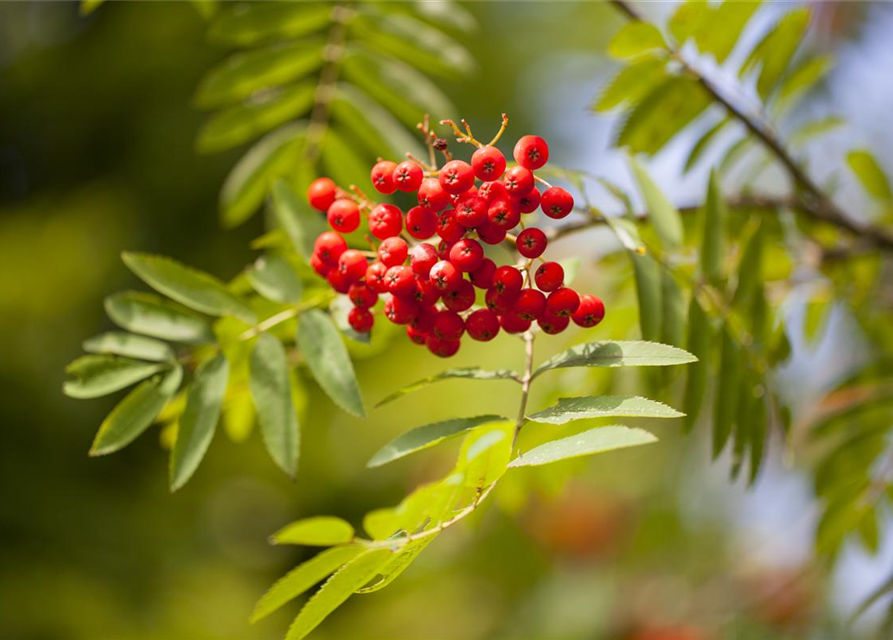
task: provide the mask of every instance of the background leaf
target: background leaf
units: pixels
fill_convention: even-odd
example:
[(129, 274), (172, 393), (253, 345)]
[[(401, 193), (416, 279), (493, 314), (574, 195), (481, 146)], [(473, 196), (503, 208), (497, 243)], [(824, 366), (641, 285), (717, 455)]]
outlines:
[(83, 341), (82, 348), (89, 353), (116, 355), (143, 360), (158, 361), (167, 361), (174, 357), (173, 351), (169, 345), (161, 341), (146, 337), (122, 332), (106, 332)]
[(105, 301), (105, 309), (112, 321), (123, 328), (136, 333), (186, 344), (198, 344), (214, 342), (214, 335), (209, 325), (200, 317), (166, 301), (155, 295), (138, 292), (122, 292), (108, 297)]
[(331, 516), (316, 516), (294, 522), (284, 527), (271, 536), (271, 541), (275, 544), (288, 544), (322, 546), (328, 546), (348, 543), (352, 541), (354, 534), (354, 529), (350, 524), (342, 519)]
[(300, 443), (300, 428), (292, 399), (285, 348), (277, 338), (268, 333), (260, 333), (251, 354), (250, 367), (250, 390), (266, 448), (277, 465), (290, 476), (294, 477), (297, 471)]

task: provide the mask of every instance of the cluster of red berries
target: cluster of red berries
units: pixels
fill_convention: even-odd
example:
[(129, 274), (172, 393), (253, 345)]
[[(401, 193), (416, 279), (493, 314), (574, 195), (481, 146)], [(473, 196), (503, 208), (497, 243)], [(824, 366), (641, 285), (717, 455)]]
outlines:
[[(404, 214), (396, 205), (371, 203), (361, 191), (345, 192), (327, 178), (316, 179), (308, 189), (308, 201), (325, 214), (333, 230), (322, 233), (315, 242), (311, 265), (337, 292), (347, 294), (354, 305), (347, 320), (356, 332), (369, 332), (375, 322), (372, 310), (384, 295), (383, 315), (393, 323), (405, 325), (409, 338), (442, 358), (456, 354), (464, 333), (478, 341), (491, 341), (501, 329), (509, 333), (525, 333), (535, 321), (544, 333), (555, 334), (567, 328), (571, 320), (581, 327), (594, 327), (606, 314), (602, 301), (593, 295), (581, 295), (565, 285), (562, 265), (542, 259), (548, 240), (542, 229), (522, 224), (522, 216), (539, 208), (551, 219), (565, 218), (574, 207), (573, 197), (563, 188), (551, 186), (540, 192), (533, 172), (546, 164), (549, 154), (545, 140), (529, 134), (517, 141), (513, 155), (518, 165), (507, 168), (506, 158), (495, 146), (478, 144), (469, 134), (465, 140), (478, 145), (469, 163), (451, 159), (438, 170), (411, 159), (402, 162), (380, 161), (371, 170), (372, 185), (381, 194), (416, 193), (418, 204)], [(496, 245), (508, 239), (524, 259), (517, 265), (498, 266), (485, 255), (484, 245)], [(358, 230), (364, 213), (368, 221), (372, 252), (350, 248), (343, 236)], [(476, 309), (477, 289), (483, 290), (483, 304)], [(509, 234), (518, 225), (525, 227), (514, 237)], [(438, 236), (438, 245), (425, 241)]]

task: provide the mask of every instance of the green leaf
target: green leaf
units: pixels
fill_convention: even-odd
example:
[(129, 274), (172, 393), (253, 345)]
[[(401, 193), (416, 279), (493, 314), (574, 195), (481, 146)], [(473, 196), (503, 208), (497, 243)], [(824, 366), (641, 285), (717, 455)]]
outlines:
[(359, 593), (371, 593), (383, 589), (396, 579), (437, 536), (430, 535), (422, 539), (405, 544), (397, 554), (386, 564), (380, 570), (378, 574), (365, 585), (354, 592)]
[(534, 422), (562, 425), (578, 420), (607, 417), (640, 417), (663, 418), (677, 418), (685, 415), (662, 403), (636, 396), (593, 396), (574, 398), (559, 398), (557, 404), (526, 418)]
[(249, 386), (266, 448), (277, 465), (291, 477), (295, 476), (297, 470), (300, 445), (300, 429), (290, 389), (287, 358), (284, 346), (277, 338), (268, 333), (260, 333), (251, 354)]
[(372, 336), (372, 331), (364, 333), (357, 332), (349, 323), (349, 315), (354, 306), (347, 295), (339, 294), (332, 301), (329, 306), (329, 313), (333, 320), (336, 326), (343, 335), (357, 342), (368, 345), (371, 344)]
[(658, 187), (642, 164), (635, 157), (629, 157), (630, 167), (646, 206), (648, 220), (653, 226), (664, 247), (668, 249), (675, 249), (680, 247), (684, 240), (684, 234), (681, 216), (678, 211), (670, 202), (662, 190)]
[(272, 183), (272, 211), (280, 226), (285, 230), (297, 252), (307, 261), (311, 257), (315, 238), (328, 228), (324, 216), (313, 211), (306, 202), (299, 198), (284, 180), (278, 179)]
[(714, 404), (713, 429), (713, 453), (714, 457), (718, 456), (722, 451), (732, 432), (735, 421), (739, 392), (741, 361), (741, 355), (737, 345), (731, 335), (728, 327), (724, 326), (722, 330), (719, 376)]
[(318, 69), (322, 64), (323, 41), (318, 39), (308, 39), (297, 42), (277, 43), (268, 47), (236, 53), (207, 73), (198, 86), (194, 99), (196, 106), (204, 109), (217, 107), (251, 97), (256, 91), (297, 81)]
[(122, 332), (107, 332), (85, 340), (82, 345), (83, 349), (90, 353), (116, 355), (144, 360), (157, 361), (167, 361), (173, 359), (174, 353), (169, 345), (161, 341), (146, 337)]
[(214, 435), (229, 377), (229, 364), (224, 354), (219, 354), (213, 358), (204, 362), (197, 368), (194, 381), (189, 389), (184, 410), (179, 420), (177, 436), (170, 460), (170, 491), (175, 491), (183, 486), (195, 472), (204, 457)]
[(297, 344), (312, 374), (320, 386), (333, 401), (344, 410), (358, 417), (365, 418), (365, 411), (361, 394), (349, 356), (340, 334), (329, 316), (316, 308), (301, 315), (297, 335)]
[(256, 321), (256, 316), (249, 306), (242, 300), (229, 291), (223, 283), (209, 274), (184, 265), (170, 258), (140, 253), (124, 252), (122, 256), (123, 261), (137, 276), (157, 291), (190, 308), (210, 315), (219, 316), (230, 315), (251, 324)]
[[(705, 3), (685, 3), (688, 5), (697, 4), (704, 7), (700, 22), (689, 26), (694, 29), (692, 34), (700, 51), (706, 54), (713, 54), (719, 64), (724, 62), (737, 43), (744, 28), (761, 3), (757, 1), (740, 2), (736, 1), (727, 1), (711, 7)], [(677, 14), (682, 12), (681, 7)]]
[(377, 408), (436, 382), (451, 379), (497, 380), (517, 380), (521, 377), (517, 372), (506, 369), (491, 371), (482, 370), (476, 367), (450, 369), (418, 381), (404, 387), (384, 398), (375, 405)]
[(875, 199), (888, 202), (893, 200), (893, 194), (888, 179), (872, 154), (866, 150), (853, 150), (847, 154), (847, 164), (856, 176), (867, 193)]
[(820, 55), (809, 59), (788, 75), (780, 87), (776, 104), (776, 113), (780, 114), (796, 103), (798, 99), (809, 91), (813, 86), (824, 78), (833, 65), (833, 58), (829, 55)]
[(255, 291), (270, 300), (284, 304), (300, 302), (304, 290), (300, 279), (292, 266), (282, 257), (274, 254), (270, 254), (257, 259), (252, 267), (247, 272), (248, 279)]
[(182, 368), (177, 366), (163, 375), (158, 375), (143, 382), (121, 400), (103, 422), (95, 438), (90, 451), (91, 456), (104, 455), (119, 450), (137, 438), (155, 419), (179, 387), (182, 380)]
[(250, 623), (255, 623), (281, 607), (333, 573), (362, 553), (363, 549), (358, 546), (343, 546), (326, 549), (294, 569), (277, 581), (261, 598), (257, 603), (250, 619)]
[(735, 166), (747, 153), (754, 145), (754, 139), (748, 134), (738, 140), (732, 145), (727, 150), (721, 159), (718, 166), (718, 173), (721, 175), (729, 174)]
[(620, 426), (607, 426), (595, 428), (572, 436), (548, 442), (532, 449), (521, 455), (509, 464), (510, 468), (529, 466), (539, 466), (568, 459), (596, 454), (623, 448), (647, 444), (658, 441), (656, 437), (647, 431)]
[(601, 341), (576, 346), (555, 356), (544, 363), (534, 372), (534, 377), (546, 371), (559, 368), (583, 366), (614, 367), (639, 366), (666, 366), (684, 364), (697, 361), (696, 357), (690, 353), (678, 348), (658, 343), (645, 341)]
[(185, 344), (200, 344), (213, 342), (215, 338), (210, 326), (200, 317), (155, 295), (139, 292), (123, 292), (107, 297), (104, 304), (106, 312), (113, 322), (128, 331)]
[(481, 430), (473, 432), (466, 437), (459, 455), (459, 463), (457, 467), (464, 477), (464, 485), (480, 490), (489, 486), (503, 476), (507, 469), (512, 454), (514, 425), (506, 421), (501, 425), (489, 430)]
[(605, 87), (593, 106), (593, 110), (600, 112), (607, 112), (619, 107), (628, 107), (639, 103), (653, 87), (665, 80), (666, 76), (665, 66), (667, 62), (662, 58), (651, 57), (638, 60), (622, 68)]
[(767, 410), (765, 406), (765, 401), (763, 397), (753, 397), (750, 410), (748, 417), (750, 421), (750, 466), (749, 483), (753, 484), (758, 475), (764, 455), (767, 435)]
[(790, 61), (800, 44), (809, 22), (809, 9), (802, 8), (792, 11), (783, 17), (752, 51), (738, 73), (742, 78), (758, 68), (760, 69), (757, 81), (757, 91), (764, 100), (769, 96), (787, 70)]
[(295, 164), (304, 141), (305, 125), (301, 123), (294, 123), (283, 126), (268, 134), (253, 145), (232, 169), (225, 180), (220, 195), (220, 215), (222, 224), (228, 228), (236, 227), (251, 217), (263, 202), (272, 181), (285, 175)]
[(300, 520), (289, 524), (272, 535), (270, 540), (274, 544), (290, 544), (314, 546), (330, 546), (352, 542), (354, 535), (354, 528), (343, 519), (331, 516), (317, 516)]
[(300, 3), (264, 3), (228, 4), (224, 10), (219, 12), (208, 31), (208, 39), (217, 44), (238, 47), (246, 47), (265, 42), (284, 39), (293, 39), (319, 31), (329, 24), (332, 16), (332, 7), (326, 3), (318, 2), (302, 2)]
[(364, 552), (349, 562), (332, 576), (310, 599), (292, 623), (285, 640), (301, 640), (317, 627), (329, 614), (346, 601), (354, 592), (362, 587), (375, 577), (392, 558), (392, 553), (388, 548)]
[(651, 23), (641, 22), (628, 22), (617, 32), (608, 45), (608, 54), (615, 58), (622, 59), (635, 57), (656, 50), (666, 49), (667, 45), (658, 28)]
[(79, 8), (79, 12), (81, 16), (86, 16), (94, 12), (105, 0), (81, 0)]
[(712, 170), (709, 181), (706, 198), (704, 230), (701, 247), (700, 268), (702, 276), (709, 282), (713, 284), (721, 282), (723, 278), (723, 264), (725, 257), (725, 227), (727, 215), (727, 209), (716, 172)]
[(662, 269), (660, 275), (661, 297), (661, 313), (660, 342), (676, 346), (683, 346), (683, 338), (685, 334), (686, 310), (685, 298), (681, 289), (669, 271)]
[(152, 364), (122, 357), (103, 355), (88, 355), (77, 359), (66, 367), (66, 373), (75, 376), (75, 379), (66, 381), (63, 388), (65, 394), (73, 398), (86, 399), (104, 396), (127, 387), (169, 367), (169, 365), (156, 363)]
[(710, 371), (710, 356), (714, 339), (714, 330), (709, 317), (694, 294), (689, 305), (689, 324), (686, 342), (687, 349), (699, 360), (687, 368), (687, 379), (683, 399), (683, 410), (686, 415), (684, 422), (684, 429), (687, 433), (692, 429), (700, 412), (707, 386), (708, 378)]
[(226, 150), (241, 145), (309, 112), (314, 103), (317, 85), (313, 82), (303, 82), (296, 85), (280, 89), (269, 89), (251, 100), (231, 106), (212, 115), (201, 128), (196, 143), (196, 150), (201, 153), (211, 153)]
[(710, 96), (703, 87), (694, 80), (686, 76), (671, 76), (655, 88), (640, 102), (636, 105), (617, 134), (616, 145), (628, 147), (631, 153), (655, 154), (666, 144), (704, 111), (712, 102)]
[(725, 117), (713, 126), (702, 136), (698, 140), (692, 148), (686, 160), (683, 171), (687, 173), (695, 166), (716, 136), (733, 120), (729, 117)]
[(812, 139), (816, 137), (838, 128), (846, 123), (845, 119), (839, 116), (830, 116), (819, 120), (807, 122), (797, 128), (790, 134), (789, 138), (791, 146), (800, 146)]
[(745, 245), (737, 271), (738, 283), (733, 298), (733, 305), (742, 310), (750, 310), (751, 303), (758, 290), (762, 288), (764, 280), (763, 273), (764, 235), (762, 220), (758, 218), (753, 232)]
[(686, 0), (678, 4), (667, 24), (669, 31), (679, 44), (683, 44), (687, 39), (696, 37), (710, 21), (712, 13), (712, 7), (704, 0)]
[(661, 267), (651, 255), (629, 252), (630, 258), (633, 264), (639, 313), (639, 319), (642, 336), (645, 340), (658, 341), (661, 335), (663, 306), (661, 280)]
[(326, 131), (321, 148), (321, 155), (323, 170), (338, 184), (348, 185), (352, 184), (357, 185), (364, 189), (371, 188), (369, 165), (358, 155), (354, 146), (335, 126), (329, 126)]
[(646, 253), (646, 248), (640, 236), (637, 228), (635, 222), (627, 217), (606, 216), (605, 220), (620, 242), (626, 249), (633, 253), (642, 254)]
[(378, 467), (416, 452), (432, 447), (450, 438), (480, 426), (505, 419), (496, 415), (483, 415), (469, 418), (458, 418), (429, 424), (415, 428), (403, 434), (390, 442), (377, 452), (367, 463), (367, 468), (373, 468)]

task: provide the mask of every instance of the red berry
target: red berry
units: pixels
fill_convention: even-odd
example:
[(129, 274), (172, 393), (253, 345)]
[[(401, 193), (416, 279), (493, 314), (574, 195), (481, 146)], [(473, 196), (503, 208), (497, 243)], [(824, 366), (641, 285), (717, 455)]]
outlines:
[(491, 288), (493, 276), (496, 270), (496, 265), (494, 261), (488, 258), (484, 258), (478, 268), (473, 271), (469, 272), (469, 279), (474, 286), (483, 289), (487, 289)]
[(534, 289), (528, 288), (521, 291), (512, 306), (512, 311), (519, 315), (522, 319), (529, 320), (534, 320), (542, 314), (545, 308), (546, 302), (546, 298), (544, 294)]
[(479, 197), (482, 197), (488, 204), (498, 199), (508, 199), (509, 195), (503, 183), (498, 181), (494, 181), (483, 183), (478, 191)]
[(503, 314), (510, 311), (514, 301), (514, 297), (505, 295), (501, 293), (495, 288), (489, 288), (485, 295), (485, 303), (488, 309), (498, 314)]
[(519, 165), (532, 171), (540, 168), (547, 163), (549, 156), (548, 146), (543, 138), (533, 135), (525, 135), (519, 139), (514, 148), (513, 153), (513, 157)]
[(506, 160), (504, 156), (497, 148), (489, 146), (485, 146), (476, 150), (472, 155), (471, 164), (475, 177), (485, 182), (496, 180), (501, 177), (505, 170), (506, 166)]
[(347, 280), (350, 283), (356, 282), (365, 276), (367, 269), (367, 264), (365, 256), (359, 250), (349, 249), (341, 254), (338, 261), (338, 269)]
[(388, 292), (396, 296), (404, 297), (413, 296), (416, 291), (416, 284), (414, 275), (411, 268), (400, 265), (389, 268), (385, 275), (385, 281)]
[(521, 197), (518, 201), (519, 208), (522, 213), (531, 213), (535, 211), (539, 208), (541, 201), (541, 195), (539, 190), (535, 187), (528, 192), (528, 193)]
[(458, 287), (462, 279), (461, 273), (453, 264), (445, 260), (441, 260), (431, 267), (429, 278), (436, 288), (441, 292), (449, 291)]
[(406, 333), (412, 343), (419, 345), (424, 345), (428, 336), (426, 332), (421, 331), (417, 329), (410, 324), (406, 326)]
[(479, 309), (470, 314), (465, 322), (465, 327), (466, 331), (471, 338), (478, 341), (491, 341), (498, 333), (500, 328), (499, 319), (496, 313), (489, 309)]
[(533, 259), (539, 257), (545, 251), (547, 244), (547, 239), (545, 233), (537, 227), (530, 227), (525, 229), (518, 234), (516, 244), (518, 252), (524, 257)]
[(437, 315), (433, 324), (433, 334), (440, 339), (449, 340), (458, 340), (463, 334), (465, 329), (463, 320), (459, 314), (454, 311), (448, 310), (442, 310)]
[(307, 196), (309, 204), (314, 208), (325, 213), (335, 200), (336, 192), (336, 185), (330, 178), (322, 177), (313, 181), (308, 188)]
[(543, 192), (541, 198), (541, 207), (544, 213), (549, 217), (555, 219), (560, 219), (565, 217), (572, 211), (574, 204), (574, 200), (571, 194), (561, 187), (550, 187)]
[(580, 298), (580, 305), (577, 310), (572, 316), (574, 323), (581, 327), (590, 328), (599, 324), (605, 316), (605, 307), (603, 301), (595, 295), (583, 294)]
[(477, 233), (482, 242), (491, 245), (496, 245), (504, 241), (507, 234), (507, 230), (493, 224), (488, 219), (488, 222), (477, 228)]
[(428, 243), (421, 243), (413, 247), (410, 256), (410, 264), (413, 271), (417, 276), (423, 277), (427, 277), (431, 268), (438, 260), (437, 251), (434, 246)]
[(315, 250), (311, 255), (309, 262), (311, 266), (317, 274), (323, 277), (326, 277), (333, 267), (327, 264), (323, 261), (318, 253)]
[(578, 293), (572, 289), (567, 287), (561, 287), (549, 294), (546, 304), (547, 312), (553, 315), (566, 318), (571, 316), (580, 307), (580, 297)]
[(417, 303), (411, 298), (392, 296), (385, 301), (384, 310), (385, 315), (393, 324), (408, 324), (414, 320), (419, 311)]
[(449, 195), (443, 188), (437, 178), (426, 178), (422, 183), (418, 191), (418, 201), (420, 205), (434, 212), (440, 211), (450, 203), (450, 199)]
[(374, 318), (371, 312), (365, 308), (355, 307), (348, 313), (348, 321), (351, 327), (356, 331), (360, 333), (367, 333), (372, 329), (374, 322)]
[(520, 210), (516, 204), (510, 199), (500, 199), (492, 202), (489, 207), (487, 212), (488, 218), (490, 224), (506, 231), (513, 229), (520, 221), (521, 217)]
[(425, 278), (415, 278), (415, 290), (412, 295), (417, 303), (421, 306), (431, 306), (437, 303), (441, 295), (440, 291), (436, 289), (429, 279)]
[(553, 315), (547, 311), (537, 320), (539, 326), (544, 333), (553, 335), (563, 332), (568, 326), (570, 321), (570, 317)]
[(486, 201), (478, 195), (468, 195), (471, 193), (466, 191), (459, 199), (456, 205), (456, 214), (458, 222), (465, 228), (474, 228), (479, 226), (487, 221), (487, 216), (488, 206)]
[(504, 175), (503, 183), (507, 192), (511, 196), (520, 198), (530, 192), (534, 187), (534, 177), (530, 170), (522, 166), (516, 166), (507, 170)]
[(377, 293), (370, 288), (366, 283), (360, 282), (356, 282), (351, 285), (348, 291), (348, 295), (351, 301), (356, 307), (368, 309), (374, 306), (378, 299)]
[(381, 262), (375, 261), (368, 265), (365, 275), (365, 281), (368, 287), (373, 291), (380, 294), (387, 292), (387, 285), (385, 281), (385, 277), (388, 267)]
[(345, 274), (338, 269), (331, 269), (327, 275), (326, 278), (331, 287), (337, 292), (342, 294), (347, 293), (352, 282)]
[(360, 223), (360, 215), (358, 205), (350, 199), (343, 198), (334, 201), (327, 211), (327, 218), (328, 222), (333, 229), (342, 233), (348, 233), (352, 232), (358, 228)]
[(450, 195), (451, 201), (454, 205), (458, 203), (461, 199), (467, 197), (471, 197), (478, 196), (478, 191), (476, 186), (473, 185), (465, 191), (458, 194), (454, 194)]
[(410, 235), (414, 238), (423, 240), (429, 238), (435, 234), (437, 219), (437, 214), (430, 209), (420, 206), (412, 207), (407, 213), (406, 218), (406, 227)]
[(502, 266), (496, 269), (493, 278), (493, 288), (499, 293), (513, 299), (519, 294), (523, 285), (523, 277), (521, 273), (517, 268), (510, 266)]
[(484, 260), (484, 254), (482, 246), (476, 240), (463, 238), (457, 241), (451, 248), (449, 254), (449, 261), (462, 272), (469, 272), (478, 268)]
[(448, 162), (440, 169), (439, 176), (439, 181), (441, 186), (448, 194), (459, 194), (464, 192), (474, 185), (474, 174), (471, 166), (466, 162), (459, 160), (453, 160)]
[(541, 291), (548, 292), (552, 292), (562, 286), (564, 278), (564, 271), (562, 266), (556, 262), (545, 262), (536, 269), (534, 279), (536, 285)]
[(422, 182), (424, 177), (422, 168), (415, 162), (410, 160), (406, 160), (397, 165), (394, 170), (392, 175), (393, 181), (397, 189), (403, 192), (410, 192), (418, 190)]
[(461, 345), (460, 340), (444, 340), (431, 335), (429, 335), (426, 340), (426, 345), (431, 353), (440, 357), (451, 357), (457, 353)]
[(462, 238), (466, 230), (458, 221), (455, 209), (448, 209), (439, 214), (436, 227), (436, 233), (445, 241), (451, 244)]
[(393, 177), (397, 164), (391, 161), (381, 161), (374, 165), (371, 171), (371, 181), (375, 189), (379, 192), (386, 195), (393, 194), (397, 187), (394, 182)]
[(449, 260), (449, 252), (451, 248), (453, 243), (445, 240), (441, 240), (438, 244), (437, 249), (437, 255), (439, 260)]
[(391, 237), (382, 241), (378, 249), (378, 256), (381, 262), (390, 267), (402, 264), (406, 260), (408, 253), (408, 247), (406, 243), (402, 238), (396, 237)]
[(416, 316), (410, 323), (412, 327), (420, 332), (427, 334), (432, 333), (434, 321), (439, 313), (439, 310), (433, 305), (423, 306), (419, 307)]
[(390, 204), (380, 204), (373, 208), (369, 216), (369, 227), (373, 236), (381, 240), (399, 235), (402, 228), (402, 214), (399, 208)]
[(463, 279), (460, 283), (458, 287), (444, 294), (443, 297), (444, 305), (449, 309), (456, 312), (462, 312), (471, 308), (474, 304), (476, 295), (473, 285), (468, 281)]
[(531, 321), (520, 317), (519, 315), (511, 311), (509, 311), (499, 317), (502, 329), (511, 334), (522, 333), (530, 329)]
[(314, 243), (314, 252), (324, 264), (333, 267), (337, 265), (338, 258), (348, 247), (347, 242), (338, 234), (332, 231), (326, 231), (319, 235)]

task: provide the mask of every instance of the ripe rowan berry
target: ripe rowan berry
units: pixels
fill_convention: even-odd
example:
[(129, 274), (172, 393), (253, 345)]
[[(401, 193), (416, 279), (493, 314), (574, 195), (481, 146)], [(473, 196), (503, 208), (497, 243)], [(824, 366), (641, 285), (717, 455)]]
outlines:
[(440, 169), (439, 176), (439, 183), (448, 194), (459, 194), (464, 192), (474, 185), (474, 174), (471, 166), (466, 162), (459, 160), (453, 160), (448, 162)]
[(482, 289), (487, 289), (491, 288), (493, 276), (496, 270), (496, 265), (494, 261), (488, 258), (484, 258), (478, 268), (468, 274), (470, 282), (476, 287)]
[(482, 197), (488, 204), (498, 199), (507, 199), (510, 197), (503, 183), (499, 181), (493, 181), (482, 184), (478, 192), (479, 197)]
[(588, 328), (596, 326), (601, 322), (605, 315), (605, 307), (603, 301), (596, 296), (588, 294), (580, 295), (580, 304), (577, 310), (572, 316), (574, 323), (581, 327)]
[(544, 333), (552, 335), (560, 333), (568, 327), (570, 320), (570, 318), (566, 316), (557, 316), (546, 311), (537, 321), (539, 326)]
[(514, 301), (514, 296), (506, 295), (500, 292), (496, 288), (492, 287), (486, 291), (485, 298), (486, 307), (497, 314), (503, 314), (510, 311)]
[(424, 277), (428, 276), (431, 268), (438, 260), (437, 251), (434, 246), (429, 243), (420, 243), (412, 248), (410, 255), (410, 264), (413, 271), (417, 276)]
[(496, 200), (491, 203), (487, 213), (489, 223), (507, 232), (517, 226), (520, 221), (521, 213), (516, 203), (510, 198)]
[(548, 292), (552, 292), (562, 286), (564, 279), (564, 271), (562, 266), (556, 262), (545, 262), (536, 269), (534, 276), (534, 280), (537, 286), (541, 291)]
[(453, 264), (446, 260), (441, 260), (431, 267), (429, 278), (436, 288), (440, 291), (444, 292), (449, 291), (458, 287), (462, 277), (460, 272)]
[(496, 245), (504, 241), (507, 234), (507, 230), (493, 224), (488, 221), (476, 229), (477, 233), (481, 241), (490, 245)]
[(368, 309), (359, 307), (353, 307), (348, 314), (348, 322), (353, 329), (360, 333), (367, 333), (371, 331), (374, 323), (374, 316)]
[(455, 242), (464, 236), (466, 229), (458, 222), (455, 209), (447, 209), (439, 214), (436, 226), (436, 233), (445, 241), (451, 244)]
[(472, 283), (463, 279), (457, 288), (443, 294), (443, 301), (445, 306), (449, 309), (456, 312), (462, 312), (471, 308), (474, 304), (476, 295)]
[(426, 345), (430, 352), (440, 357), (451, 357), (457, 353), (461, 345), (460, 340), (444, 340), (430, 334), (426, 339)]
[(580, 297), (578, 293), (572, 289), (567, 287), (561, 287), (549, 294), (546, 304), (546, 308), (549, 313), (553, 315), (566, 318), (571, 316), (580, 306)]
[(433, 305), (422, 306), (418, 308), (418, 311), (415, 317), (410, 324), (416, 330), (424, 334), (429, 334), (433, 329), (433, 323), (439, 312), (439, 310)]
[(394, 161), (381, 161), (373, 166), (370, 177), (374, 188), (380, 193), (387, 195), (394, 193), (397, 187), (393, 179), (393, 175), (397, 165)]
[(474, 228), (479, 226), (487, 221), (488, 206), (486, 201), (478, 195), (474, 195), (468, 192), (462, 195), (456, 203), (456, 214), (457, 220), (464, 228)]
[(422, 307), (435, 305), (441, 296), (441, 292), (437, 290), (428, 278), (421, 278), (417, 277), (415, 280), (415, 290), (412, 295), (416, 302)]
[(351, 284), (347, 294), (354, 306), (367, 309), (373, 307), (376, 303), (378, 299), (377, 293), (370, 288), (365, 282), (356, 282)]
[(387, 292), (387, 285), (385, 281), (385, 277), (388, 267), (379, 261), (375, 261), (368, 265), (365, 274), (365, 281), (368, 287), (373, 291), (380, 294)]
[(531, 213), (535, 211), (539, 208), (541, 201), (541, 195), (539, 190), (535, 187), (534, 187), (525, 195), (519, 198), (518, 203), (519, 208), (522, 213)]
[(403, 325), (408, 324), (414, 320), (419, 311), (418, 304), (411, 298), (392, 296), (385, 301), (384, 310), (384, 314), (392, 323)]
[(418, 190), (424, 178), (424, 173), (421, 167), (415, 162), (410, 160), (406, 160), (397, 165), (394, 170), (392, 175), (393, 181), (397, 189), (403, 192), (410, 192)]
[(478, 190), (476, 186), (472, 185), (466, 191), (456, 194), (450, 195), (451, 201), (454, 205), (458, 203), (462, 198), (466, 197), (472, 197), (478, 195)]
[(365, 256), (359, 250), (348, 249), (341, 254), (338, 260), (338, 270), (347, 280), (349, 284), (357, 281), (361, 279), (365, 276), (367, 269), (367, 264)]
[(512, 306), (512, 311), (525, 320), (535, 320), (543, 313), (546, 303), (546, 298), (544, 294), (534, 289), (528, 288), (521, 291)]
[(323, 261), (318, 253), (314, 251), (311, 255), (309, 262), (311, 266), (317, 274), (323, 277), (326, 277), (333, 267), (327, 264)]
[(314, 252), (324, 264), (333, 267), (337, 265), (338, 257), (349, 247), (343, 237), (333, 231), (326, 231), (319, 235), (314, 243)]
[(547, 239), (545, 233), (537, 227), (529, 227), (518, 233), (516, 245), (518, 252), (523, 256), (531, 259), (539, 257), (545, 251), (547, 244)]
[(497, 268), (493, 276), (493, 282), (492, 287), (499, 293), (513, 299), (519, 294), (523, 285), (523, 277), (520, 271), (516, 267), (506, 265)]
[(410, 235), (414, 238), (422, 240), (427, 239), (434, 235), (436, 230), (437, 214), (433, 211), (427, 208), (421, 206), (417, 206), (410, 209), (406, 215), (406, 228)]
[(463, 335), (465, 328), (464, 322), (460, 315), (454, 311), (448, 309), (439, 311), (433, 323), (433, 334), (437, 337), (444, 340), (457, 340)]
[(469, 315), (465, 322), (465, 328), (468, 335), (475, 340), (484, 342), (492, 340), (498, 333), (500, 328), (499, 319), (496, 313), (489, 309), (478, 309)]
[(407, 335), (411, 342), (418, 345), (425, 345), (426, 339), (429, 335), (427, 333), (419, 330), (412, 326), (412, 324), (408, 324), (410, 325), (406, 325), (406, 331)]
[(500, 316), (500, 322), (502, 329), (511, 334), (515, 334), (522, 333), (530, 329), (531, 325), (531, 321), (520, 317), (519, 315), (511, 311), (509, 311)]
[(516, 166), (507, 170), (504, 175), (503, 183), (507, 192), (511, 196), (520, 198), (529, 193), (534, 187), (534, 177), (530, 170), (522, 166)]
[(408, 245), (402, 238), (396, 237), (391, 237), (383, 240), (379, 246), (377, 253), (380, 261), (389, 267), (403, 264), (407, 257), (408, 253)]
[(464, 238), (453, 244), (449, 252), (449, 261), (458, 269), (463, 272), (469, 272), (478, 268), (484, 260), (484, 252), (482, 246), (476, 240)]
[(549, 217), (555, 219), (560, 219), (565, 217), (572, 211), (574, 204), (574, 200), (571, 194), (562, 188), (552, 186), (542, 193), (541, 200), (541, 207), (544, 213)]
[(397, 265), (389, 268), (385, 275), (385, 281), (388, 292), (395, 296), (404, 297), (413, 296), (416, 291), (416, 280), (411, 268), (401, 265)]
[(350, 233), (354, 231), (359, 227), (360, 221), (360, 214), (358, 206), (354, 201), (346, 198), (342, 198), (334, 201), (328, 209), (327, 214), (327, 219), (330, 226), (336, 231), (343, 233)]
[(450, 199), (449, 195), (442, 187), (438, 179), (433, 177), (424, 179), (418, 191), (418, 204), (434, 212), (440, 211), (450, 203)]
[(338, 269), (336, 268), (330, 270), (326, 276), (326, 278), (330, 286), (337, 292), (342, 294), (347, 293), (352, 282), (347, 276)]
[(313, 181), (308, 188), (307, 196), (309, 204), (314, 208), (325, 213), (336, 199), (336, 185), (330, 178), (322, 177)]
[(513, 157), (519, 165), (532, 171), (540, 168), (547, 163), (549, 156), (548, 146), (544, 139), (538, 136), (532, 135), (525, 135), (518, 140), (513, 151)]
[(403, 223), (401, 210), (392, 204), (379, 204), (373, 208), (369, 215), (369, 227), (373, 236), (380, 240), (396, 236), (401, 232)]
[(499, 179), (506, 169), (506, 160), (504, 156), (497, 148), (489, 146), (485, 146), (477, 149), (473, 154), (471, 160), (471, 164), (475, 177), (484, 182), (493, 181)]
[(439, 260), (449, 260), (449, 252), (451, 248), (453, 243), (442, 239), (437, 246), (437, 255)]

